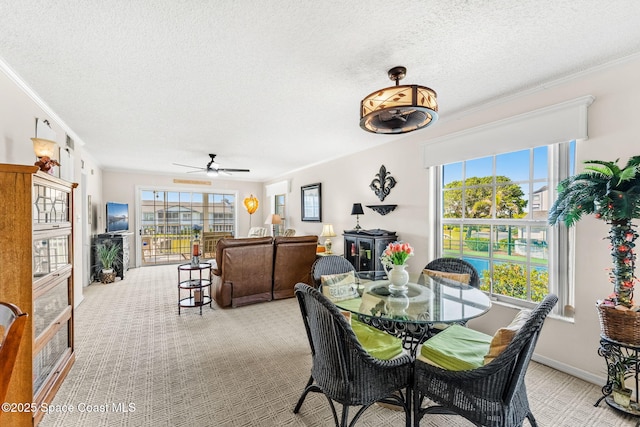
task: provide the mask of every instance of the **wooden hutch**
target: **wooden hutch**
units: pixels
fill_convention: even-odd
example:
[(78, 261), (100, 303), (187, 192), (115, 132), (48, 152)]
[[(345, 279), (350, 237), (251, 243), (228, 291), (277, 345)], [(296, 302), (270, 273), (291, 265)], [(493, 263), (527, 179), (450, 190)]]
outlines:
[(1, 413), (1, 425), (20, 427), (37, 425), (44, 414), (40, 409), (43, 403), (50, 403), (75, 360), (73, 337), (73, 190), (78, 184), (70, 183), (38, 170), (36, 166), (0, 164), (0, 266), (0, 300), (16, 304), (28, 317), (16, 364), (11, 379), (6, 402), (18, 404), (35, 404), (28, 410)]

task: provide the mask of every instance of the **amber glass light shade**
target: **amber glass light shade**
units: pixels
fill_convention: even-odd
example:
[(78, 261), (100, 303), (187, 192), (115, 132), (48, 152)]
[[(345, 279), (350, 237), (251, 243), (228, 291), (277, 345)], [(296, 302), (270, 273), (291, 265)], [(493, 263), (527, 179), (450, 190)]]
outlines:
[(368, 132), (384, 134), (391, 134), (406, 133), (429, 126), (437, 120), (438, 114), (437, 94), (433, 89), (418, 85), (398, 85), (399, 80), (405, 77), (406, 67), (395, 67), (388, 71), (389, 79), (396, 81), (396, 86), (388, 87), (374, 92), (365, 97), (361, 102), (360, 115), (360, 127)]
[(259, 203), (258, 199), (251, 194), (251, 195), (243, 200), (244, 205), (247, 211), (250, 215), (256, 212), (257, 209), (259, 205)]

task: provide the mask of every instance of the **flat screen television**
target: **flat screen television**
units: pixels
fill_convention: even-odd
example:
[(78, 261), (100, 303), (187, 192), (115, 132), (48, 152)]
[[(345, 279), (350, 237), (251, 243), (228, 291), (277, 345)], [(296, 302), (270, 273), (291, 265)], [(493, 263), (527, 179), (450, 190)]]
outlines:
[(107, 202), (106, 207), (106, 213), (107, 221), (106, 232), (108, 233), (129, 231), (129, 225), (128, 204), (124, 203), (111, 202)]

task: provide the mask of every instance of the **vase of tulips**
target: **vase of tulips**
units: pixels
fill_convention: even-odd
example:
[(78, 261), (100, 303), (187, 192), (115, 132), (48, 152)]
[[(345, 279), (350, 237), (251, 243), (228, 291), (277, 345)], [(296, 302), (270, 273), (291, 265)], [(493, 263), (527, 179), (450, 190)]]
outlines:
[(389, 289), (391, 291), (403, 292), (407, 290), (407, 284), (409, 280), (409, 275), (406, 269), (407, 265), (406, 262), (414, 253), (413, 249), (408, 243), (394, 242), (388, 245), (380, 259), (390, 282)]

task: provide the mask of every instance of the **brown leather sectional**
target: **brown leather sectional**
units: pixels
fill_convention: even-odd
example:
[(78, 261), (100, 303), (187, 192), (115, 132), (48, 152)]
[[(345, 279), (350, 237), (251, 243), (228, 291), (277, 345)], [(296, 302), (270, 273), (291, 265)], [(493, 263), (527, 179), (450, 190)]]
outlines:
[(216, 249), (216, 258), (217, 268), (212, 269), (212, 297), (220, 308), (235, 307), (261, 302), (293, 297), (295, 284), (299, 282), (311, 284), (311, 267), (316, 257), (318, 236), (298, 236), (290, 237), (276, 236), (278, 237), (244, 238), (223, 238), (218, 241)]

